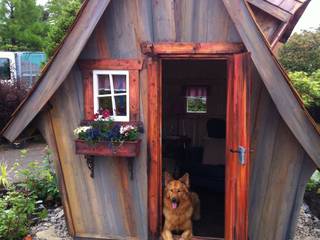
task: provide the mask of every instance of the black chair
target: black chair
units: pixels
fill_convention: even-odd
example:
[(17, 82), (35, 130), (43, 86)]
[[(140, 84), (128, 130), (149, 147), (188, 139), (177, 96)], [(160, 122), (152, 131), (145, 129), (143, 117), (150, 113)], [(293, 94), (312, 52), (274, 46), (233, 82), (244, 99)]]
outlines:
[[(205, 188), (213, 191), (220, 192), (224, 192), (225, 174), (225, 164), (224, 166), (225, 158), (225, 145), (221, 149), (223, 158), (218, 165), (203, 164), (204, 151), (204, 147), (194, 147), (190, 149), (189, 159), (183, 166), (183, 172), (188, 172), (190, 175), (191, 186)], [(213, 142), (217, 141), (225, 143), (226, 129), (226, 124), (225, 120), (221, 119), (212, 118), (207, 121), (207, 127), (208, 139), (212, 138)]]

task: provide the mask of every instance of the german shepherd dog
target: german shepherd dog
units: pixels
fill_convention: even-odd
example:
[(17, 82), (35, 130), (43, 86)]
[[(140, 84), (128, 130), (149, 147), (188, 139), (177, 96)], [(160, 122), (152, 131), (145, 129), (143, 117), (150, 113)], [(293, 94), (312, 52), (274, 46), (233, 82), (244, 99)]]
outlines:
[(176, 234), (181, 234), (180, 240), (191, 240), (193, 234), (192, 229), (192, 220), (200, 220), (200, 203), (199, 198), (197, 194), (193, 192), (189, 192), (190, 185), (188, 172), (182, 177), (178, 180), (174, 180), (172, 176), (169, 173), (165, 172), (165, 186), (163, 200), (163, 213), (165, 220), (163, 230), (161, 235), (163, 240), (173, 240), (173, 232)]

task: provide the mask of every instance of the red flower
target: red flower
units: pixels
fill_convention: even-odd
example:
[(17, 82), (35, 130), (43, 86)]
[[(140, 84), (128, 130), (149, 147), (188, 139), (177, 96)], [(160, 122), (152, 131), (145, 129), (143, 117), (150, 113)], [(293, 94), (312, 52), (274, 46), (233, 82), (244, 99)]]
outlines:
[(98, 119), (99, 117), (99, 113), (95, 113), (94, 115), (94, 119)]
[(102, 116), (103, 118), (107, 118), (110, 117), (110, 113), (109, 110), (106, 109), (102, 111)]

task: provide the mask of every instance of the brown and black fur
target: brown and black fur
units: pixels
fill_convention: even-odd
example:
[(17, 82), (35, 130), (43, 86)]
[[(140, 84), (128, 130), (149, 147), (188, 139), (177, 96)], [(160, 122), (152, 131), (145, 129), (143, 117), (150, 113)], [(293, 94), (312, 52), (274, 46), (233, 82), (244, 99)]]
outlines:
[(193, 192), (189, 192), (190, 183), (189, 182), (189, 177), (188, 172), (182, 177), (178, 180), (174, 180), (171, 175), (166, 172), (165, 175), (165, 186), (163, 200), (163, 212), (165, 220), (163, 230), (161, 235), (163, 240), (173, 240), (173, 231), (177, 232), (181, 232), (180, 240), (191, 240), (193, 234), (192, 229), (192, 220), (200, 220), (200, 203), (199, 198), (197, 194)]

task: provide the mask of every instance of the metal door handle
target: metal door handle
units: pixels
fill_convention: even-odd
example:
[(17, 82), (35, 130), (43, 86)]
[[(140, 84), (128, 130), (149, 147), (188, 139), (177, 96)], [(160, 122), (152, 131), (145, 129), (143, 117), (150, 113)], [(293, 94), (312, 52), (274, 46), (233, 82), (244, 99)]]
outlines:
[(245, 165), (246, 161), (245, 161), (246, 159), (245, 158), (246, 148), (240, 145), (239, 145), (237, 150), (231, 149), (230, 148), (230, 152), (234, 153), (238, 153), (238, 155), (239, 161), (241, 165)]

